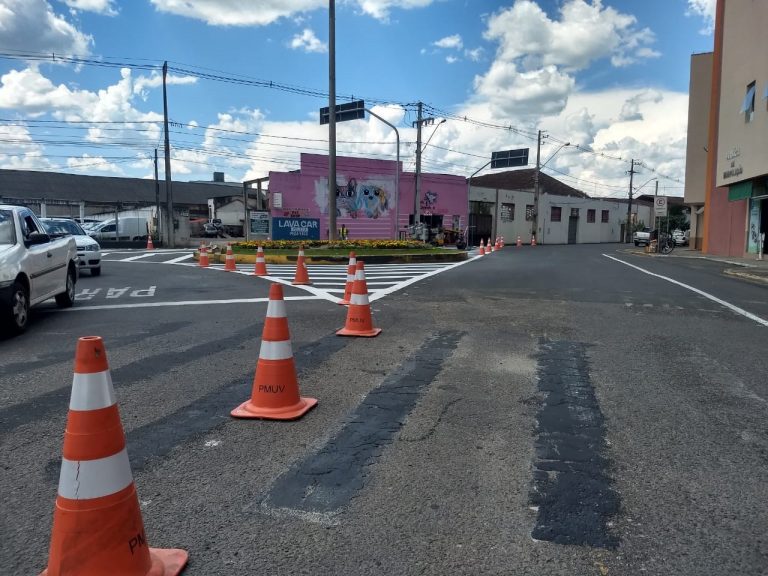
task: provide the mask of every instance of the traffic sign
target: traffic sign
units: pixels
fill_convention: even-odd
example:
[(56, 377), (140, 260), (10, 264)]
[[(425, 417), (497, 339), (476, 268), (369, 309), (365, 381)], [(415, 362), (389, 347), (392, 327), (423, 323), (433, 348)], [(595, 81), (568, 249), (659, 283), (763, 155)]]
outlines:
[[(365, 104), (363, 99), (349, 103), (341, 104), (335, 106), (335, 116), (336, 122), (359, 119), (363, 119), (365, 116)], [(329, 107), (324, 107), (320, 109), (320, 125), (329, 124)]]
[(500, 168), (527, 166), (529, 155), (529, 148), (524, 149), (510, 150), (506, 151), (492, 152), (491, 169)]
[(656, 196), (654, 203), (654, 215), (661, 217), (666, 217), (668, 208), (667, 198), (662, 196)]

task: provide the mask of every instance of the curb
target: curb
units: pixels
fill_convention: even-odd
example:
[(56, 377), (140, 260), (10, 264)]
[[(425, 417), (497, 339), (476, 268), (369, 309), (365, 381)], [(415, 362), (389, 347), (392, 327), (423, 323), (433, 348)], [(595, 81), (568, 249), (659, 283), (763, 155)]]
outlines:
[[(457, 251), (456, 253), (426, 254), (380, 255), (358, 256), (358, 260), (370, 263), (386, 264), (391, 263), (419, 263), (442, 262), (460, 262), (468, 259), (468, 251)], [(347, 264), (349, 260), (348, 256), (305, 256), (305, 262), (309, 264)], [(298, 255), (265, 255), (265, 264), (296, 264)], [(255, 264), (256, 254), (235, 254), (235, 262), (241, 264)], [(214, 253), (208, 253), (210, 264), (224, 264), (226, 254), (219, 252)], [(195, 251), (192, 258), (199, 262), (199, 251)]]
[(751, 274), (740, 269), (724, 269), (723, 274), (755, 282), (762, 284), (768, 285), (768, 277)]

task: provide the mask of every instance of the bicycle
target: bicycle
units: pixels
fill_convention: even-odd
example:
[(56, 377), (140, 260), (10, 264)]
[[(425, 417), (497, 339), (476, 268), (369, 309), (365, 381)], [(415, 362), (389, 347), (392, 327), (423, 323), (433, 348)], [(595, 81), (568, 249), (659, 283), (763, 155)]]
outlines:
[(662, 254), (666, 255), (670, 254), (673, 250), (676, 244), (674, 239), (672, 235), (664, 233), (661, 233), (657, 242), (657, 252), (661, 252)]

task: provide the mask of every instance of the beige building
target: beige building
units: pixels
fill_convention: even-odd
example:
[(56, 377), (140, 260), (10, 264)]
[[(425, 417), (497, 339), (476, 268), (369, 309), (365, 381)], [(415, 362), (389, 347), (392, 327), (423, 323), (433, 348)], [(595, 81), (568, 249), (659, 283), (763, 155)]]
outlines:
[(768, 178), (768, 36), (768, 1), (762, 0), (724, 1), (723, 24), (722, 75), (720, 91), (716, 180), (716, 186), (727, 186), (729, 202), (747, 200), (746, 245), (746, 252), (754, 253), (764, 242), (759, 235), (768, 232), (768, 188), (765, 183)]
[(691, 75), (689, 89), (688, 129), (686, 159), (685, 186), (685, 204), (690, 207), (691, 218), (690, 241), (690, 248), (701, 249), (703, 232), (704, 210), (706, 198), (706, 178), (709, 116), (711, 100), (713, 52), (701, 54), (694, 54), (691, 59)]
[[(768, 251), (768, 105), (768, 36), (764, 33), (768, 27), (768, 0), (717, 0), (713, 52), (692, 57), (686, 177), (686, 203), (691, 206), (697, 247), (710, 254), (743, 257)], [(703, 167), (698, 151), (706, 137), (707, 159)], [(703, 222), (701, 216), (701, 184), (704, 180)]]

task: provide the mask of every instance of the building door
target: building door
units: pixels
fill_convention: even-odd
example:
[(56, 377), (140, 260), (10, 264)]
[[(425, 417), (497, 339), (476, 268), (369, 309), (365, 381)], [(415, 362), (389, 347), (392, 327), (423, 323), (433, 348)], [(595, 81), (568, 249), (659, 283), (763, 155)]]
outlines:
[(571, 208), (571, 211), (569, 219), (568, 232), (568, 244), (575, 244), (577, 240), (577, 235), (579, 212), (579, 208)]
[(490, 214), (473, 214), (470, 215), (470, 222), (469, 245), (474, 246), (478, 246), (481, 239), (485, 241), (491, 237), (493, 225), (493, 216)]
[(760, 233), (765, 234), (763, 242), (763, 250), (762, 250), (764, 254), (768, 252), (768, 198), (763, 198), (760, 203)]

